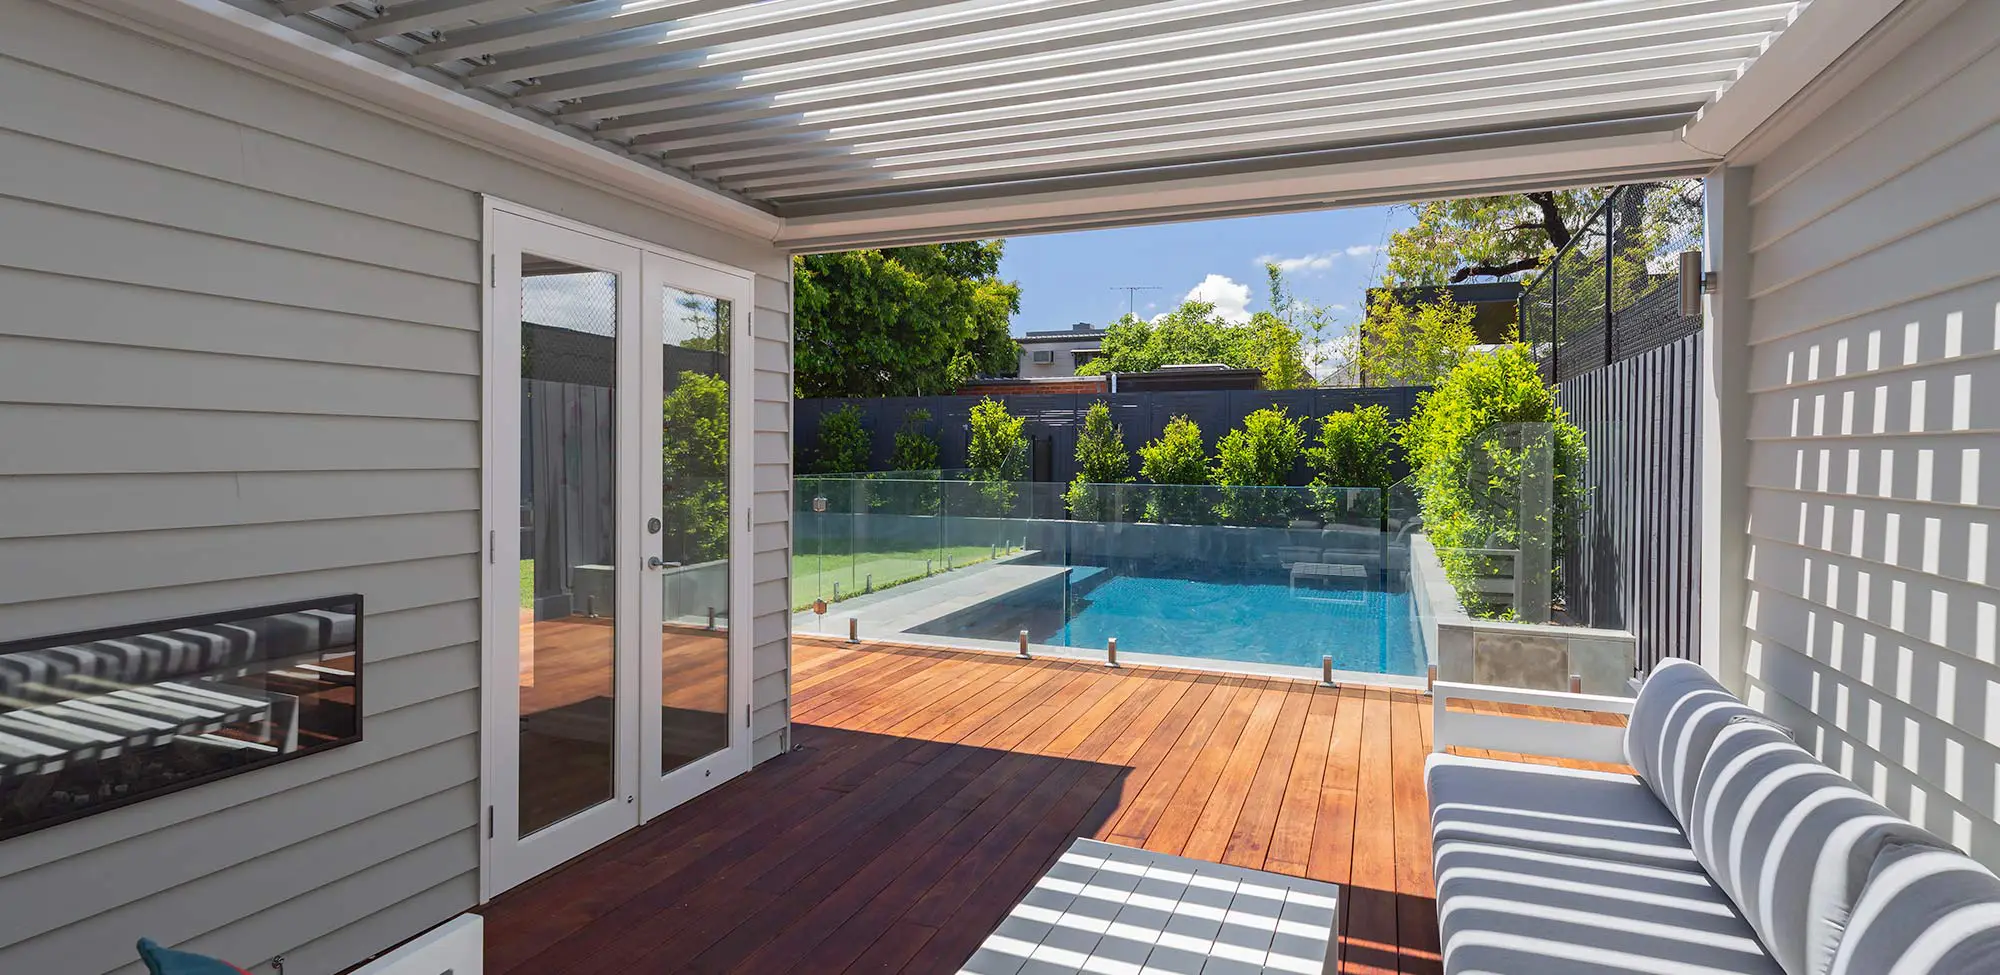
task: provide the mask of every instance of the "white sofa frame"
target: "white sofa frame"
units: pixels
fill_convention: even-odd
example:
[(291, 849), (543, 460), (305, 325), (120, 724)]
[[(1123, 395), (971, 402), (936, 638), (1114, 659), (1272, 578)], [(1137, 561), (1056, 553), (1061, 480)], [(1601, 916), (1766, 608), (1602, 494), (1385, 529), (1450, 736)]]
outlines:
[(1433, 751), (1442, 752), (1456, 746), (1593, 762), (1625, 764), (1624, 727), (1554, 720), (1521, 715), (1492, 714), (1450, 710), (1451, 701), (1474, 701), (1512, 705), (1541, 706), (1567, 710), (1631, 715), (1635, 699), (1628, 697), (1526, 689), (1454, 682), (1438, 681), (1433, 684)]

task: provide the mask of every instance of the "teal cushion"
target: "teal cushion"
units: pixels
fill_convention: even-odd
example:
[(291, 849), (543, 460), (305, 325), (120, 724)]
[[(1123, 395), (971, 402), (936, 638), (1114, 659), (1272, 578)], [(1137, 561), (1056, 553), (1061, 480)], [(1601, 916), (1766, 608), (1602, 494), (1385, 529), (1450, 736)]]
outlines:
[(248, 975), (242, 969), (210, 957), (163, 947), (150, 939), (141, 938), (137, 945), (139, 955), (147, 966), (150, 975)]

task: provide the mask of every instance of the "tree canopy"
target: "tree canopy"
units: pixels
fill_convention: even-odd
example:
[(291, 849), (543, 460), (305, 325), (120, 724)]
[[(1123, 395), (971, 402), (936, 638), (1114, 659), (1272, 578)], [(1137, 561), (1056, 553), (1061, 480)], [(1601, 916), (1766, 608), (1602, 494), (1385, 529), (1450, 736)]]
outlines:
[(1393, 233), (1388, 244), (1387, 283), (1396, 287), (1461, 283), (1470, 278), (1508, 279), (1546, 266), (1610, 192), (1607, 187), (1432, 201), (1411, 205), (1417, 217), (1415, 225)]
[(1361, 363), (1368, 385), (1427, 385), (1439, 381), (1464, 360), (1478, 340), (1472, 325), (1476, 312), (1474, 306), (1455, 304), (1448, 295), (1426, 302), (1412, 304), (1402, 301), (1389, 289), (1381, 289), (1372, 294), (1367, 316), (1354, 341), (1354, 359)]
[(990, 240), (798, 256), (794, 258), (794, 326), (796, 394), (801, 397), (926, 395), (945, 392), (978, 375), (1011, 373), (1018, 361), (1018, 347), (1009, 334), (1009, 319), (1019, 310), (1020, 287), (997, 278), (1004, 241)]
[(1238, 368), (1255, 368), (1264, 372), (1264, 388), (1297, 388), (1314, 386), (1300, 329), (1269, 311), (1256, 313), (1248, 322), (1232, 323), (1218, 314), (1212, 303), (1190, 299), (1153, 322), (1126, 315), (1109, 326), (1102, 343), (1102, 354), (1078, 369), (1078, 375), (1099, 375), (1111, 372), (1147, 372), (1167, 365), (1220, 364)]

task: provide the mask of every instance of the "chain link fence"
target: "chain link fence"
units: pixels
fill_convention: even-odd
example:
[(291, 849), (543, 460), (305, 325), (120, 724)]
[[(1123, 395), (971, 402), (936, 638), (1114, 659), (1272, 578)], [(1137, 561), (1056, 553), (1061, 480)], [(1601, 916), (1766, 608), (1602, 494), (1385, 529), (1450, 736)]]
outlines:
[(1702, 318), (1680, 314), (1678, 253), (1703, 247), (1703, 199), (1700, 179), (1624, 185), (1613, 192), (1582, 226), (1544, 272), (1528, 285), (1520, 300), (1520, 332), (1552, 382), (1562, 382), (1666, 344), (1699, 330)]

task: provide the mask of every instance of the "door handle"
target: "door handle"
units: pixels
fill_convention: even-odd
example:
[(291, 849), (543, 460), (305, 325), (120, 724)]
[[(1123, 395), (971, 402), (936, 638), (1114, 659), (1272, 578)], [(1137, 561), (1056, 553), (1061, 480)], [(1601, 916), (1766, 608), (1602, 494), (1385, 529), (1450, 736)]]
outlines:
[(648, 557), (646, 564), (647, 568), (654, 569), (662, 569), (682, 567), (682, 563), (678, 561), (667, 561), (657, 556)]

